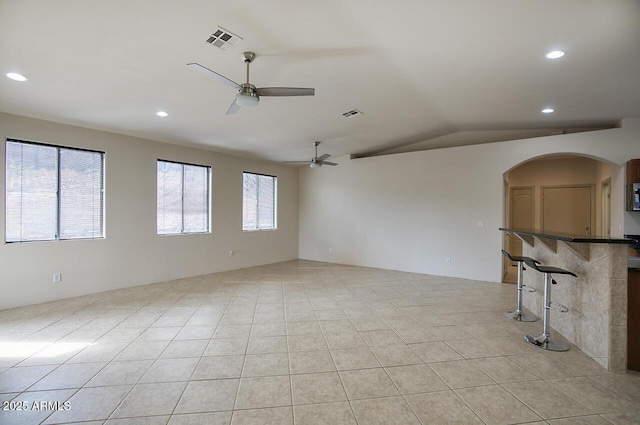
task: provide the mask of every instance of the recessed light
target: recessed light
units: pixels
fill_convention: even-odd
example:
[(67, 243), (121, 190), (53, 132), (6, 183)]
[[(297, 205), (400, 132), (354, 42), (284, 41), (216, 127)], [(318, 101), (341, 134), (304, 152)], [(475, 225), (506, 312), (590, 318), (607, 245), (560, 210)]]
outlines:
[(168, 113), (164, 111), (158, 111), (156, 114), (157, 116), (162, 117), (167, 117), (168, 115)]
[(565, 54), (565, 52), (560, 50), (555, 50), (546, 54), (546, 57), (550, 59), (557, 59), (563, 57)]
[(552, 108), (545, 108), (540, 111), (545, 114), (550, 114), (554, 112), (554, 109)]
[(9, 72), (11, 73), (7, 73), (6, 76), (11, 79), (16, 81), (23, 82), (28, 80), (28, 78), (21, 74), (17, 73)]

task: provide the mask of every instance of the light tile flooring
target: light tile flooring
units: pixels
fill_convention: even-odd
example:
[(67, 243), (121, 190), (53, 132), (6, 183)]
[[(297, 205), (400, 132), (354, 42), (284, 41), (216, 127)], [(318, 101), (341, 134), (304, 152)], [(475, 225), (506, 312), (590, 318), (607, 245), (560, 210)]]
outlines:
[(520, 323), (505, 319), (501, 313), (514, 307), (516, 286), (305, 261), (294, 261), (138, 287), (9, 310), (0, 311), (0, 424), (63, 424), (237, 425), (246, 424), (274, 425), (473, 424), (640, 424), (640, 374), (610, 374), (576, 348), (564, 353), (547, 352), (525, 344), (523, 335), (540, 331), (541, 323)]

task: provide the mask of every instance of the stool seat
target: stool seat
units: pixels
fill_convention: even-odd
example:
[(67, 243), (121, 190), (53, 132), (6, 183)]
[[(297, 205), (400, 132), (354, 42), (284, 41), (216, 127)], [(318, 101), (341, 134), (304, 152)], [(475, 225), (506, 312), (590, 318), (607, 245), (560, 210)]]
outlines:
[[(577, 275), (567, 270), (558, 267), (542, 265), (534, 260), (526, 257), (523, 261), (528, 265), (533, 268), (542, 273), (557, 274), (571, 275), (572, 276), (577, 277)], [(534, 261), (528, 261), (532, 260)]]
[(530, 257), (520, 256), (514, 256), (502, 249), (502, 253), (512, 261), (517, 262), (527, 262), (528, 265), (530, 261), (533, 264), (539, 264), (540, 262)]
[[(525, 270), (523, 264), (525, 262), (530, 262), (533, 264), (540, 263), (531, 257), (513, 256), (503, 249), (502, 253), (512, 261), (518, 263), (517, 297), (517, 306), (515, 311), (502, 313), (504, 316), (509, 319), (526, 322), (532, 322), (538, 319), (534, 316), (523, 312), (522, 307), (522, 292), (526, 286), (523, 282), (523, 271)], [(534, 293), (535, 289), (529, 291)]]
[(540, 272), (544, 273), (557, 274), (571, 275), (572, 276), (577, 277), (577, 275), (567, 270), (560, 268), (551, 266), (547, 266), (540, 265), (533, 267), (534, 268)]

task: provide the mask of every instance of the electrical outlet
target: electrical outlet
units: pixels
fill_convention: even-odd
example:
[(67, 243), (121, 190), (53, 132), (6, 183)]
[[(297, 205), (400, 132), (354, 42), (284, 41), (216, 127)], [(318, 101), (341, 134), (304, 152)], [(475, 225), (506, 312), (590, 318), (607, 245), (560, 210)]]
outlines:
[(232, 250), (230, 250), (228, 254), (230, 256), (228, 257), (233, 257), (234, 255), (234, 251)]
[(450, 257), (446, 257), (445, 259), (445, 263), (448, 265), (451, 265), (451, 261), (452, 262)]
[(57, 283), (61, 282), (62, 278), (61, 273), (54, 273), (53, 276), (53, 283)]
[(331, 247), (328, 249), (329, 253), (329, 254), (333, 254), (333, 248)]
[(483, 221), (477, 221), (477, 228), (484, 228), (485, 226), (485, 222)]

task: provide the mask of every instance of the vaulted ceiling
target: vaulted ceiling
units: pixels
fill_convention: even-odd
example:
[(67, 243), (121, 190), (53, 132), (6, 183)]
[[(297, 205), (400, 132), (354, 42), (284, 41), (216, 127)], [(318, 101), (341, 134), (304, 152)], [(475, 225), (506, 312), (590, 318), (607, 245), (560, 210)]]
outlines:
[[(321, 153), (364, 155), (476, 143), (613, 126), (622, 118), (640, 115), (640, 0), (547, 0), (525, 1), (501, 0), (326, 0), (312, 3), (296, 0), (242, 1), (190, 0), (0, 0), (0, 111), (275, 161), (306, 159), (312, 155), (312, 141), (322, 140)], [(195, 61), (241, 84), (245, 78), (245, 67), (240, 58), (243, 51), (254, 51), (257, 56), (251, 67), (251, 82), (259, 87), (287, 86), (316, 88), (314, 97), (262, 97), (259, 106), (225, 115), (236, 94), (232, 88), (185, 65)], [(219, 26), (242, 38), (227, 51), (205, 42)], [(4, 77), (7, 72), (19, 72), (29, 79), (20, 83)], [(567, 53), (561, 59), (547, 59), (544, 54), (559, 49)], [(346, 119), (342, 114), (355, 108), (363, 114)], [(155, 116), (160, 109), (169, 113), (165, 118)], [(550, 114), (540, 112), (546, 106), (556, 110)]]

